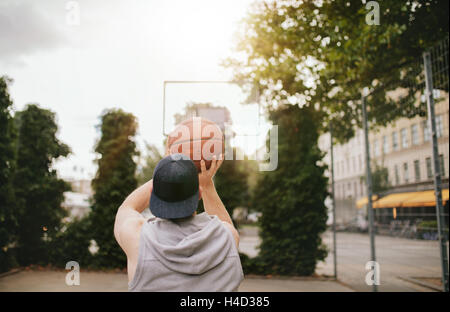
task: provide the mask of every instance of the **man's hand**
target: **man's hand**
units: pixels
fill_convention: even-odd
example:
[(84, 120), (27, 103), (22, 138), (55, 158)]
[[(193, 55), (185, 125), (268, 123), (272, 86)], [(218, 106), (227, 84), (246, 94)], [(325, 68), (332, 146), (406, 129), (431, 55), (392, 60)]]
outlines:
[(212, 159), (210, 168), (207, 170), (206, 168), (205, 161), (202, 159), (200, 163), (201, 165), (201, 171), (199, 174), (199, 186), (201, 191), (205, 191), (210, 187), (213, 185), (213, 180), (212, 180), (215, 174), (222, 164), (223, 162), (223, 156), (221, 153), (219, 156), (219, 160), (216, 159), (218, 158), (214, 155)]

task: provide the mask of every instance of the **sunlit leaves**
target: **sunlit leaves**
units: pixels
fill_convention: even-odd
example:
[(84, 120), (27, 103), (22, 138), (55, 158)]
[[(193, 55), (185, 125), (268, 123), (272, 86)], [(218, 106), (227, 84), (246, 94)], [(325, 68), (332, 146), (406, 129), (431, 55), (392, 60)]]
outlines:
[[(369, 118), (373, 125), (384, 125), (400, 117), (422, 114), (424, 107), (414, 107), (411, 95), (417, 91), (417, 86), (409, 84), (419, 73), (417, 67), (423, 51), (448, 35), (448, 1), (429, 0), (413, 1), (385, 0), (380, 7), (380, 26), (366, 24), (365, 16), (367, 12), (362, 1), (352, 0), (324, 0), (322, 1), (270, 1), (254, 4), (252, 12), (245, 20), (237, 49), (245, 53), (246, 58), (236, 61), (229, 61), (225, 64), (233, 69), (236, 80), (251, 80), (262, 95), (262, 102), (268, 106), (284, 103), (294, 103), (298, 104), (303, 101), (293, 101), (294, 98), (306, 99), (308, 105), (319, 107), (328, 114), (327, 120), (331, 119), (336, 121), (336, 135), (342, 141), (353, 136), (355, 125), (361, 126), (361, 112), (358, 103), (363, 88), (370, 86), (373, 93), (368, 99)], [(397, 102), (386, 99), (386, 92), (408, 85), (410, 95)], [(307, 59), (313, 59), (323, 66), (317, 67), (309, 65)]]

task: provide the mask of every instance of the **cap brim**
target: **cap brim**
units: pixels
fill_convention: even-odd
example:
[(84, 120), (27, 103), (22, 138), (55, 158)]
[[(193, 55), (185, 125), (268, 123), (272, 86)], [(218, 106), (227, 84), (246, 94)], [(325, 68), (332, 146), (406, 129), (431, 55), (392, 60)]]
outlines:
[(192, 215), (196, 210), (198, 206), (199, 198), (199, 191), (190, 197), (182, 201), (172, 202), (168, 202), (161, 199), (152, 191), (150, 199), (150, 203), (149, 208), (152, 214), (157, 217), (165, 219), (173, 219), (184, 218)]

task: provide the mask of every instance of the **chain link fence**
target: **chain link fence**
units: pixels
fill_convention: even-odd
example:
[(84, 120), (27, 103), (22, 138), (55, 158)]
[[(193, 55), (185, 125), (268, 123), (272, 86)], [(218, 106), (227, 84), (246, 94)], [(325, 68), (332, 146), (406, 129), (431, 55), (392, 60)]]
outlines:
[[(330, 229), (343, 232), (370, 233), (371, 228), (376, 238), (374, 244), (366, 242), (374, 248), (369, 260), (377, 260), (376, 255), (381, 255), (380, 264), (382, 268), (398, 276), (427, 275), (428, 280), (434, 279), (438, 288), (444, 286), (439, 281), (441, 273), (446, 271), (442, 265), (448, 262), (449, 186), (449, 99), (448, 48), (449, 42), (448, 38), (423, 53), (428, 56), (429, 64), (427, 75), (432, 74), (427, 84), (426, 65), (426, 57), (414, 60), (405, 65), (403, 77), (398, 82), (399, 87), (393, 90), (375, 87), (363, 100), (367, 100), (367, 114), (370, 121), (370, 106), (378, 91), (385, 93), (387, 106), (405, 113), (399, 118), (383, 127), (368, 125), (368, 147), (370, 159), (373, 221), (373, 226), (370, 221), (366, 165), (365, 136), (364, 129), (358, 129), (354, 138), (344, 144), (333, 144), (333, 154), (330, 158), (331, 144), (322, 144), (328, 152), (326, 160), (330, 163), (333, 158), (334, 183), (333, 188), (335, 214), (330, 213), (336, 223), (335, 227), (330, 224)], [(400, 252), (401, 245), (390, 243), (389, 237), (407, 239), (402, 243), (405, 247), (412, 241), (411, 249), (422, 248), (427, 251), (434, 260), (418, 259), (420, 253)], [(430, 112), (427, 95), (430, 82), (432, 81), (432, 99), (434, 112)], [(337, 267), (342, 263), (339, 253), (340, 243), (338, 234), (337, 239)], [(442, 199), (442, 207), (436, 207), (436, 193), (438, 189)], [(415, 261), (423, 261), (422, 266), (433, 266), (429, 271), (421, 270)], [(399, 263), (411, 267), (403, 273), (398, 270)], [(434, 125), (431, 124), (430, 113), (434, 116)], [(330, 244), (330, 255), (334, 252), (333, 244)], [(331, 142), (329, 135), (322, 138)], [(439, 220), (437, 210), (441, 211)], [(446, 279), (448, 286), (448, 267)], [(376, 245), (379, 237), (380, 244)]]
[[(369, 134), (371, 152), (374, 195), (378, 198), (372, 203), (375, 213), (375, 229), (377, 234), (409, 238), (429, 240), (438, 240), (438, 233), (435, 196), (434, 192), (435, 182), (434, 177), (432, 133), (428, 120), (429, 116), (428, 110), (422, 114), (427, 105), (424, 63), (424, 59), (418, 59), (411, 67), (411, 73), (417, 73), (406, 80), (405, 89), (411, 91), (407, 93), (400, 90), (392, 91), (390, 96), (397, 97), (401, 105), (413, 105), (419, 113), (413, 117), (406, 116), (383, 128), (379, 128)], [(443, 214), (446, 221), (443, 229), (446, 241), (448, 238), (448, 217), (449, 145), (449, 129), (448, 38), (430, 50), (433, 88), (435, 131), (437, 139), (438, 159), (438, 166), (440, 171), (443, 206)]]

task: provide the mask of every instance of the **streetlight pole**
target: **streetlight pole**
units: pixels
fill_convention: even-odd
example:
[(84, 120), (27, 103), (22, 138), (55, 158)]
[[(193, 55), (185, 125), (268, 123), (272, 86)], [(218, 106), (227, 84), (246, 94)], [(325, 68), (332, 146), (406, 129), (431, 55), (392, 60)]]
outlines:
[[(370, 164), (370, 155), (369, 140), (368, 131), (369, 133), (368, 124), (368, 120), (367, 115), (365, 94), (363, 94), (361, 99), (362, 103), (363, 123), (365, 143), (366, 174), (366, 183), (368, 204), (369, 230), (370, 239), (371, 259), (372, 263), (376, 266), (373, 268), (378, 271), (378, 266), (375, 265), (376, 262), (375, 245), (374, 213), (372, 203), (372, 180)], [(378, 291), (377, 282), (376, 278), (372, 286), (373, 293)], [(379, 274), (375, 274), (376, 277)]]
[(334, 277), (337, 281), (337, 264), (336, 231), (336, 215), (335, 194), (335, 190), (334, 167), (334, 162), (333, 139), (333, 129), (331, 121), (330, 123), (329, 131), (330, 133), (330, 141), (331, 173), (331, 192), (332, 202), (333, 224), (333, 253), (334, 273)]
[(436, 207), (436, 212), (438, 231), (439, 246), (440, 244), (442, 279), (443, 289), (444, 293), (449, 291), (449, 285), (448, 260), (446, 242), (446, 237), (444, 231), (446, 221), (444, 215), (442, 199), (442, 186), (440, 169), (438, 145), (437, 138), (435, 116), (433, 90), (432, 72), (431, 61), (431, 57), (430, 52), (425, 52), (423, 55), (425, 72), (426, 92), (428, 116), (428, 126), (431, 131), (432, 147), (432, 153), (434, 176), (434, 183)]

